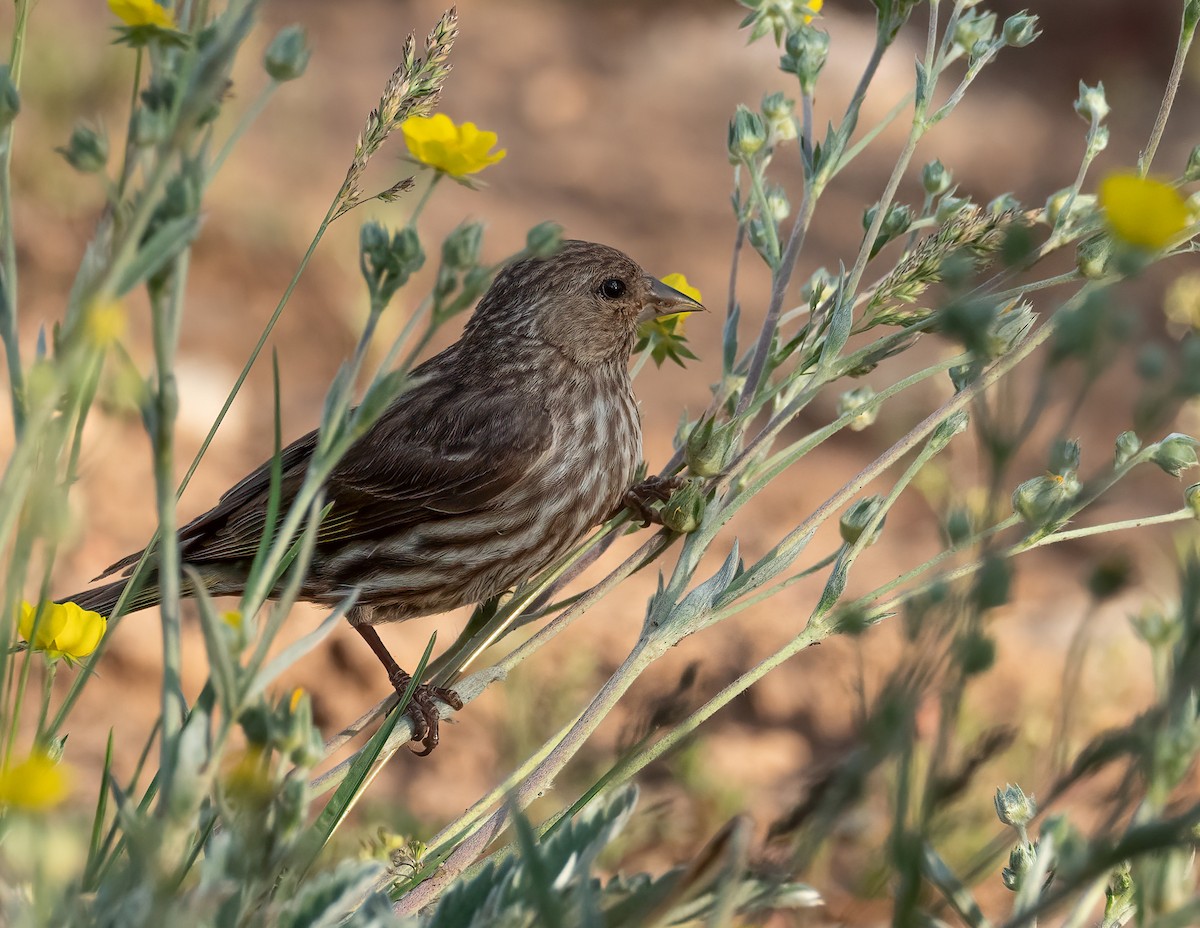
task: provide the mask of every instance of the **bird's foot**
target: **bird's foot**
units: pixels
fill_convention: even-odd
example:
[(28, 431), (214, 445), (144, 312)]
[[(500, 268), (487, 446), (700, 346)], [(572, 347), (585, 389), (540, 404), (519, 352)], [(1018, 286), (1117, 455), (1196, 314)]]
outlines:
[(652, 524), (663, 524), (660, 512), (650, 507), (655, 502), (666, 502), (674, 491), (685, 483), (684, 476), (651, 476), (627, 489), (622, 502), (624, 507), (630, 509), (645, 528)]
[[(439, 744), (439, 726), (440, 714), (436, 701), (441, 701), (457, 711), (462, 709), (464, 704), (456, 692), (448, 688), (426, 684), (418, 684), (413, 690), (406, 712), (413, 724), (412, 742), (418, 742), (423, 746), (422, 750), (413, 752), (418, 756), (427, 756)], [(390, 681), (398, 695), (402, 698), (412, 679), (411, 675), (401, 669), (389, 676)]]

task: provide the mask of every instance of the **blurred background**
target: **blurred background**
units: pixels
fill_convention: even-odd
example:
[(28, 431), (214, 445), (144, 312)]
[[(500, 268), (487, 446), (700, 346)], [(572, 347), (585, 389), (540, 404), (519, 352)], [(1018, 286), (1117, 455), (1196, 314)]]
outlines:
[[(638, 381), (651, 468), (665, 461), (682, 411), (701, 412), (720, 369), (720, 338), (733, 233), (725, 127), (735, 105), (794, 87), (769, 39), (748, 47), (733, 0), (586, 2), (582, 0), (465, 0), (442, 111), (498, 132), (508, 158), (486, 172), (480, 192), (444, 184), (421, 220), (430, 271), (401, 293), (384, 320), (383, 345), (429, 286), (441, 237), (464, 218), (486, 221), (485, 257), (495, 261), (520, 248), (529, 225), (553, 218), (572, 236), (615, 244), (658, 275), (681, 271), (700, 289), (713, 314), (687, 323), (698, 362), (643, 371)], [(180, 355), (179, 473), (192, 457), (345, 174), (356, 137), (412, 30), (422, 37), (443, 9), (432, 1), (268, 2), (222, 118), (229, 127), (265, 81), (258, 60), (277, 28), (295, 20), (307, 27), (314, 52), (306, 77), (282, 88), (218, 176), (195, 250)], [(1133, 164), (1153, 122), (1173, 52), (1180, 4), (1084, 0), (1030, 0), (1045, 33), (1028, 49), (1005, 49), (953, 115), (922, 144), (913, 168), (937, 156), (976, 203), (1009, 191), (1031, 207), (1074, 180), (1086, 126), (1071, 110), (1081, 80), (1107, 88), (1112, 139), (1095, 172)], [(961, 827), (972, 843), (999, 830), (990, 802), (994, 786), (1016, 779), (1034, 793), (1045, 779), (1067, 644), (1085, 620), (1089, 639), (1076, 737), (1128, 718), (1149, 692), (1149, 660), (1127, 631), (1126, 617), (1149, 596), (1171, 597), (1170, 534), (1147, 533), (1055, 547), (1019, 564), (1015, 601), (995, 616), (999, 664), (968, 692), (967, 720), (981, 731), (1001, 721), (1015, 728), (1014, 746), (984, 768), (962, 801)], [(642, 823), (627, 843), (656, 867), (682, 859), (736, 811), (754, 815), (761, 837), (856, 740), (856, 721), (904, 646), (886, 622), (857, 639), (837, 639), (805, 652), (712, 720), (686, 748), (646, 772)], [(78, 118), (105, 124), (115, 147), (125, 123), (134, 55), (109, 44), (114, 21), (103, 3), (40, 0), (33, 13), (14, 168), (24, 346), (58, 316), (103, 199), (93, 179), (77, 175), (54, 153)], [(428, 759), (399, 754), (376, 783), (359, 821), (426, 836), (478, 797), (577, 711), (635, 641), (655, 574), (640, 574), (443, 730), (443, 745)], [(359, 208), (334, 224), (270, 339), (282, 371), (284, 440), (315, 426), (326, 387), (353, 345), (367, 305), (357, 268), (357, 228), (369, 216), (400, 225), (412, 201)], [(801, 585), (677, 648), (628, 696), (541, 811), (570, 800), (658, 710), (696, 705), (797, 632), (817, 599), (820, 582)], [(108, 405), (90, 419), (75, 504), (78, 538), (60, 559), (55, 589), (66, 594), (148, 539), (154, 526), (149, 447), (137, 416), (121, 408), (118, 384), (107, 385)], [(875, 426), (823, 445), (728, 527), (750, 557), (761, 553), (949, 393), (941, 380), (888, 407)], [(130, 765), (156, 714), (161, 671), (158, 621), (149, 612), (124, 621), (70, 730), (74, 761), (99, 763), (109, 728)], [(862, 235), (861, 212), (878, 198), (907, 130), (900, 120), (850, 168), (822, 201), (795, 279), (852, 260)], [(871, 863), (889, 823), (883, 790), (845, 821), (812, 881), (828, 896), (830, 918), (868, 924), (887, 907)], [(347, 627), (298, 666), (281, 688), (307, 687), (323, 729), (332, 734), (389, 691), (374, 658)], [(189, 519), (271, 452), (270, 363), (257, 368), (180, 504)], [(817, 125), (842, 112), (873, 44), (873, 12), (868, 0), (827, 0), (825, 17), (833, 49), (817, 95)], [(865, 591), (904, 571), (939, 544), (933, 508), (914, 489), (850, 583)], [(1102, 466), (1129, 417), (1131, 362), (1120, 358), (1077, 423), (1086, 465)], [(871, 126), (910, 88), (916, 37), (923, 41), (924, 12), (920, 9), (878, 72), (859, 126)], [(1179, 134), (1200, 117), (1199, 69), (1192, 62), (1157, 164), (1177, 175), (1197, 138)], [(1105, 519), (1177, 508), (1180, 487), (1158, 471), (1141, 476), (1104, 510)], [(1172, 267), (1121, 292), (1147, 338), (1171, 343), (1160, 317)], [(1093, 610), (1085, 588), (1091, 565), (1116, 553), (1133, 561), (1135, 588)], [(435, 627), (447, 644), (466, 618), (457, 614), (382, 630), (394, 654), (411, 666)], [(740, 294), (748, 343), (766, 305), (766, 269), (747, 251)], [(134, 299), (125, 346), (144, 371), (152, 359), (145, 306)], [(381, 189), (405, 174), (399, 138), (374, 161), (366, 190)], [(206, 675), (199, 627), (185, 629), (186, 689), (194, 696)], [(967, 488), (978, 478), (969, 439), (942, 462), (954, 483)], [(776, 155), (774, 176), (798, 197), (799, 161), (793, 147)], [(832, 418), (836, 394), (809, 408), (800, 426), (813, 428)], [(639, 541), (627, 537), (588, 576), (597, 578)], [(291, 637), (311, 630), (320, 613), (297, 606)], [(915, 357), (934, 358), (949, 348), (927, 337)], [(1035, 454), (1019, 481), (1044, 467)], [(895, 366), (865, 379), (881, 387)], [(1022, 5), (996, 2), (1001, 18)]]

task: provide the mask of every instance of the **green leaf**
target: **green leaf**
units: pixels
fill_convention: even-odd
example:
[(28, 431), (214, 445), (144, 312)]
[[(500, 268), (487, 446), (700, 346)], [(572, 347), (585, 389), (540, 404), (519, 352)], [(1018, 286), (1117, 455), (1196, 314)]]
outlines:
[(223, 712), (232, 717), (237, 715), (239, 700), (238, 694), (239, 686), (238, 674), (228, 644), (228, 630), (222, 627), (225, 623), (198, 572), (190, 565), (184, 563), (183, 568), (191, 583), (198, 608), (210, 670), (210, 678), (213, 684), (217, 701)]
[(641, 324), (638, 331), (638, 340), (634, 350), (636, 354), (649, 349), (652, 359), (657, 366), (661, 367), (665, 360), (670, 359), (683, 368), (685, 359), (695, 360), (696, 356), (686, 347), (687, 341), (683, 331), (684, 320), (687, 314), (680, 313), (674, 315), (658, 317)]
[(247, 689), (246, 699), (252, 698), (260, 693), (277, 677), (320, 644), (337, 626), (353, 604), (355, 598), (351, 596), (343, 600), (322, 622), (316, 629), (289, 645), (266, 664)]
[(200, 219), (196, 214), (166, 220), (141, 247), (117, 279), (114, 288), (114, 295), (121, 298), (136, 286), (159, 271), (191, 243), (198, 231)]

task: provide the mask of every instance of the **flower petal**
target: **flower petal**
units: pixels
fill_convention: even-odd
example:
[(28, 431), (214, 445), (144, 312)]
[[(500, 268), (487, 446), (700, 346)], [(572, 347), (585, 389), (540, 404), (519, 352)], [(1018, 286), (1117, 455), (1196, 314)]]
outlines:
[(1169, 184), (1133, 173), (1113, 173), (1101, 182), (1098, 193), (1099, 201), (1104, 210), (1109, 227), (1115, 236), (1133, 246), (1150, 250), (1158, 250), (1165, 247), (1185, 229), (1193, 218), (1187, 202), (1179, 192)]

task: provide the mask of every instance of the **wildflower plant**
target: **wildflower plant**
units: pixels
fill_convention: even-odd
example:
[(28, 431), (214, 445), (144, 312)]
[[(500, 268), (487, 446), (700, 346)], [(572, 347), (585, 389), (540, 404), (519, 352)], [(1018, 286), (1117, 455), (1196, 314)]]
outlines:
[[(398, 129), (426, 183), (403, 226), (362, 225), (358, 259), (370, 306), (357, 346), (330, 386), (313, 461), (290, 509), (274, 504), (243, 595), (233, 611), (197, 595), (210, 676), (194, 704), (180, 691), (180, 594), (193, 579), (176, 546), (176, 343), (204, 194), (252, 120), (282, 83), (301, 78), (310, 55), (302, 30), (287, 27), (266, 47), (263, 86), (228, 136), (218, 132), (232, 66), (255, 22), (256, 0), (168, 7), (148, 0), (111, 0), (121, 53), (136, 59), (129, 126), (120, 138), (80, 125), (60, 149), (67, 167), (96, 176), (107, 197), (62, 315), (29, 355), (18, 341), (20, 298), (11, 169), (31, 1), (18, 0), (9, 63), (0, 73), (0, 315), (16, 444), (0, 482), (0, 529), (6, 554), (0, 654), (0, 920), (10, 924), (661, 924), (703, 920), (714, 925), (821, 901), (802, 880), (836, 824), (877, 774), (887, 773), (893, 821), (884, 849), (896, 924), (1029, 925), (1050, 911), (1079, 926), (1101, 905), (1106, 923), (1187, 924), (1200, 910), (1189, 868), (1200, 807), (1179, 799), (1200, 745), (1195, 719), (1200, 553), (1181, 544), (1178, 602), (1134, 620), (1155, 668), (1156, 705), (1122, 730), (1097, 736), (1031, 795), (1007, 785), (993, 798), (1003, 837), (977, 846), (973, 868), (950, 864), (938, 845), (953, 803), (989, 799), (971, 780), (1007, 743), (994, 731), (965, 744), (961, 726), (967, 690), (995, 661), (995, 611), (1010, 601), (1014, 564), (1044, 546), (1197, 518), (1195, 486), (1172, 511), (1105, 523), (1092, 515), (1134, 468), (1180, 477), (1198, 464), (1196, 438), (1170, 430), (1176, 408), (1200, 393), (1200, 338), (1185, 336), (1176, 369), (1157, 364), (1112, 452), (1084, 448), (1072, 439), (1072, 412), (1042, 447), (1049, 397), (1063, 389), (1074, 412), (1130, 330), (1108, 294), (1148, 266), (1195, 252), (1198, 224), (1188, 196), (1200, 170), (1156, 159), (1200, 15), (1199, 0), (1180, 1), (1180, 36), (1157, 119), (1137, 165), (1094, 177), (1114, 117), (1101, 86), (1080, 88), (1080, 159), (1045, 205), (1023, 205), (1014, 194), (976, 205), (940, 159), (916, 160), (924, 136), (953, 113), (990, 63), (1039, 39), (1037, 16), (1021, 12), (1002, 21), (973, 0), (875, 0), (875, 43), (844, 113), (820, 127), (813, 99), (835, 44), (821, 26), (821, 1), (743, 0), (750, 41), (773, 42), (792, 89), (735, 109), (728, 127), (734, 237), (719, 370), (707, 410), (684, 418), (664, 473), (688, 478), (662, 508), (663, 523), (603, 579), (580, 591), (574, 579), (630, 527), (631, 513), (617, 515), (550, 569), (478, 608), (459, 639), (436, 655), (431, 641), (414, 677), (454, 687), (467, 703), (536, 653), (633, 573), (653, 563), (664, 571), (629, 655), (567, 724), (441, 833), (389, 847), (388, 860), (337, 859), (329, 841), (411, 730), (401, 697), (389, 697), (340, 735), (322, 742), (306, 693), (273, 694), (278, 678), (343, 620), (353, 593), (312, 632), (277, 653), (271, 647), (297, 595), (325, 507), (322, 484), (345, 450), (406, 386), (408, 372), (441, 326), (472, 307), (500, 265), (481, 261), (483, 227), (464, 223), (437, 246), (423, 239), (419, 222), (443, 176), (464, 183), (505, 156), (495, 135), (434, 112), (455, 44), (457, 16), (446, 12), (421, 46), (411, 37), (355, 144), (345, 178), (182, 483), (190, 480), (327, 229), (361, 203), (410, 197), (416, 181), (405, 175), (370, 197), (362, 189), (367, 164)], [(785, 867), (752, 867), (752, 828), (735, 817), (692, 859), (666, 875), (598, 878), (596, 859), (637, 812), (635, 778), (767, 674), (832, 635), (858, 635), (884, 621), (900, 626), (907, 648), (862, 717), (860, 745), (833, 764), (820, 790), (770, 828)], [(158, 532), (134, 578), (152, 561), (160, 575), (163, 679), (158, 723), (140, 753), (117, 764), (112, 742), (97, 780), (71, 765), (70, 725), (126, 609), (139, 605), (136, 578), (108, 622), (50, 596), (88, 419), (105, 365), (121, 363), (126, 297), (137, 289), (148, 296), (155, 362), (136, 392), (153, 453)], [(633, 745), (546, 820), (530, 820), (530, 804), (549, 790), (632, 685), (676, 644), (816, 576), (824, 587), (794, 636), (769, 656)], [(847, 429), (864, 429), (932, 383), (946, 398), (748, 564), (735, 534), (764, 488), (791, 475), (810, 452)], [(941, 550), (895, 577), (863, 577), (862, 554), (896, 528), (888, 513), (971, 431), (985, 452), (979, 506), (945, 505)], [(822, 198), (856, 157), (895, 123), (908, 130), (885, 184), (865, 197), (861, 243), (839, 268), (795, 278)], [(860, 127), (861, 108), (884, 55), (905, 29), (924, 35), (911, 90), (877, 125)], [(1085, 835), (1056, 805), (1071, 786), (1111, 764), (1128, 770), (1120, 805), (1101, 830)], [(373, 368), (380, 315), (433, 255), (433, 283)], [(949, 355), (868, 389), (858, 379), (932, 334), (954, 347)], [(695, 363), (677, 319), (645, 327), (636, 363)], [(749, 262), (772, 280), (766, 306), (744, 306), (740, 278)], [(550, 222), (531, 229), (519, 255), (552, 254), (561, 231)], [(986, 914), (974, 886), (988, 878), (1011, 890), (1011, 908)], [(917, 736), (918, 706), (932, 692), (941, 708), (931, 746)], [(805, 431), (801, 417), (822, 396), (838, 398), (833, 420)], [(60, 810), (72, 788), (92, 806), (85, 829)], [(315, 775), (318, 764), (361, 733), (367, 740), (349, 759)], [(537, 621), (538, 629), (499, 657), (490, 647), (515, 628)], [(1098, 602), (1122, 584), (1120, 571), (1097, 572), (1090, 593)], [(919, 203), (897, 201), (905, 178), (919, 182)], [(80, 852), (52, 868), (63, 836)], [(282, 473), (277, 414), (273, 481)], [(799, 182), (796, 204), (783, 192), (785, 178)], [(49, 684), (69, 672), (70, 685), (57, 696)]]

